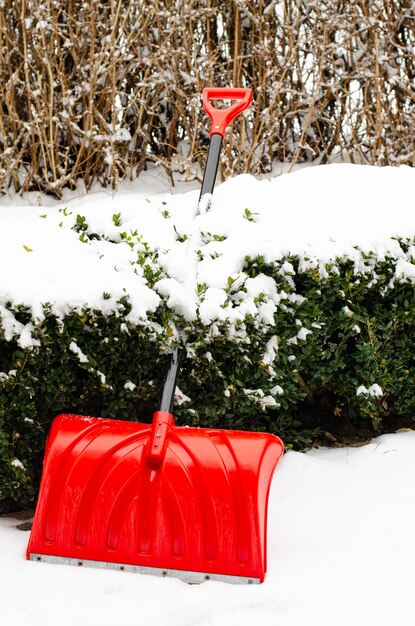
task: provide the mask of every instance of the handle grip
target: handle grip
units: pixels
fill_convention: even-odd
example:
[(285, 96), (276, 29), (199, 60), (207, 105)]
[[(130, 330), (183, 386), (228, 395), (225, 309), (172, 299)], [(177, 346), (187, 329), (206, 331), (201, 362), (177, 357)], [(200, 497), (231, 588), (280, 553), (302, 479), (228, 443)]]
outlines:
[[(209, 87), (203, 89), (203, 105), (205, 110), (212, 122), (210, 137), (214, 134), (220, 134), (223, 139), (228, 125), (235, 117), (248, 108), (252, 100), (252, 89), (248, 88), (217, 88)], [(216, 109), (210, 102), (211, 99), (234, 99), (238, 101), (225, 109)]]

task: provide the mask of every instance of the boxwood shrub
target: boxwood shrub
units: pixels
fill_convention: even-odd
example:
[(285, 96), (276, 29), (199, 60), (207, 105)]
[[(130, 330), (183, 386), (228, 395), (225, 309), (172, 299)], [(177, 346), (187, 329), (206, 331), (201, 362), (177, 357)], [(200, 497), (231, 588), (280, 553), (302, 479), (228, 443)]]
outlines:
[[(179, 425), (270, 431), (282, 437), (287, 447), (303, 448), (313, 440), (318, 424), (316, 416), (324, 413), (333, 420), (363, 423), (375, 433), (387, 428), (392, 417), (415, 415), (414, 354), (415, 296), (411, 272), (402, 272), (402, 259), (410, 269), (414, 263), (414, 241), (398, 240), (399, 254), (377, 254), (356, 249), (353, 257), (337, 258), (323, 267), (304, 257), (287, 255), (271, 262), (262, 257), (246, 258), (239, 276), (229, 278), (224, 310), (234, 308), (247, 297), (247, 279), (273, 280), (274, 306), (266, 292), (255, 295), (253, 309), (234, 321), (227, 318), (204, 324), (200, 315), (190, 322), (169, 306), (166, 296), (144, 323), (132, 323), (128, 315), (131, 307), (127, 293), (111, 314), (87, 308), (73, 311), (59, 318), (50, 305), (44, 305), (44, 315), (35, 319), (29, 309), (7, 301), (0, 311), (0, 511), (33, 504), (40, 477), (45, 440), (51, 420), (57, 413), (68, 412), (148, 422), (157, 406), (164, 371), (171, 350), (178, 342), (177, 328), (184, 343), (174, 416)], [(140, 245), (140, 261), (150, 286), (162, 278), (155, 255), (143, 253)], [(88, 238), (88, 226), (83, 223), (81, 237)], [(22, 332), (30, 335), (31, 341), (21, 342)], [(309, 418), (305, 427), (301, 415)], [(203, 303), (203, 284), (199, 296)]]

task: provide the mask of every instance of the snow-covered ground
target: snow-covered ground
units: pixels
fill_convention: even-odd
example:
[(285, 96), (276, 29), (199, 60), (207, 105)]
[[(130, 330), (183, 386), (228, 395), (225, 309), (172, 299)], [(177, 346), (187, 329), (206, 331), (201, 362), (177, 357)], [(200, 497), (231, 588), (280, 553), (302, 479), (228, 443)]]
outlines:
[[(414, 620), (415, 532), (415, 503), (413, 481), (415, 466), (415, 432), (402, 432), (380, 438), (363, 447), (286, 453), (277, 469), (270, 494), (268, 572), (264, 585), (246, 587), (210, 582), (191, 587), (179, 581), (122, 573), (25, 562), (28, 533), (17, 529), (13, 518), (0, 518), (0, 622), (6, 626), (102, 626), (152, 624), (167, 626), (351, 626), (411, 626)], [(0, 265), (2, 269), (0, 306), (9, 299), (31, 306), (36, 316), (41, 314), (41, 302), (53, 302), (57, 313), (64, 314), (67, 306), (111, 306), (125, 289), (137, 294), (136, 313), (157, 305), (157, 292), (150, 292), (132, 269), (130, 246), (92, 240), (86, 246), (72, 228), (78, 214), (84, 216), (92, 229), (115, 238), (123, 230), (130, 232), (138, 229), (149, 246), (158, 249), (167, 274), (176, 283), (165, 283), (159, 290), (160, 295), (172, 294), (187, 316), (192, 317), (195, 280), (202, 278), (212, 290), (209, 316), (222, 309), (218, 293), (229, 276), (240, 271), (242, 258), (251, 249), (272, 256), (288, 251), (324, 262), (335, 255), (352, 254), (356, 246), (382, 254), (395, 248), (394, 236), (411, 237), (415, 236), (413, 196), (415, 170), (408, 168), (376, 168), (347, 165), (333, 165), (306, 169), (268, 181), (258, 181), (249, 176), (237, 177), (217, 187), (211, 212), (194, 219), (199, 191), (181, 186), (175, 195), (160, 186), (160, 180), (149, 177), (123, 186), (117, 194), (101, 191), (55, 203), (32, 195), (24, 200), (3, 198), (0, 204)], [(184, 262), (200, 245), (200, 229), (227, 238), (208, 244), (216, 259), (207, 254), (199, 266)], [(10, 333), (21, 332), (21, 346), (30, 345), (30, 333), (15, 328), (11, 320)], [(402, 258), (402, 273), (413, 277), (413, 267)], [(177, 231), (191, 236), (184, 249), (177, 239)], [(114, 298), (103, 301), (102, 291), (110, 291)]]
[(207, 582), (199, 586), (190, 586), (177, 580), (118, 572), (25, 562), (25, 550), (29, 533), (15, 529), (17, 522), (10, 518), (0, 518), (0, 565), (1, 623), (7, 626), (131, 626), (139, 624), (167, 626), (309, 626), (413, 626), (415, 608), (413, 584), (415, 576), (415, 496), (413, 482), (415, 470), (415, 432), (403, 432), (381, 437), (360, 448), (321, 449), (303, 453), (289, 451), (281, 461), (274, 476), (271, 492), (268, 525), (268, 574), (263, 585), (233, 586), (225, 583)]

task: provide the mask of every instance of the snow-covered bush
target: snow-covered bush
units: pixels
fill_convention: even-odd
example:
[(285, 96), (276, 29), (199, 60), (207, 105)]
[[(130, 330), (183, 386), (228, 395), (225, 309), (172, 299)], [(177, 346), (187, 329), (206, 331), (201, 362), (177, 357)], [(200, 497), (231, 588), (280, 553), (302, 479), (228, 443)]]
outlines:
[[(182, 215), (163, 203), (142, 221), (135, 208), (111, 215), (97, 211), (86, 215), (51, 210), (42, 216), (33, 216), (20, 254), (25, 261), (26, 290), (44, 304), (35, 306), (1, 298), (0, 313), (0, 506), (29, 505), (37, 488), (46, 433), (53, 416), (63, 411), (149, 422), (157, 403), (169, 351), (180, 342), (184, 345), (174, 414), (178, 424), (272, 431), (283, 437), (287, 446), (308, 444), (318, 423), (312, 417), (323, 412), (332, 419), (361, 421), (376, 432), (387, 426), (388, 416), (407, 415), (414, 412), (415, 240), (391, 239), (387, 248), (371, 251), (355, 246), (346, 253), (326, 254), (325, 261), (312, 252), (284, 253), (269, 231), (281, 221), (277, 214), (265, 217), (253, 210), (233, 208), (228, 220), (217, 220), (218, 228), (214, 230), (215, 215), (200, 216), (194, 228)], [(55, 218), (55, 241), (29, 238), (39, 225), (46, 229)], [(28, 272), (35, 271), (43, 241), (52, 248), (50, 266), (40, 264), (39, 276)], [(2, 276), (6, 291), (19, 290), (14, 268), (9, 288), (6, 273)], [(59, 257), (58, 250), (66, 237), (77, 247)], [(100, 296), (83, 304), (80, 298), (85, 280), (89, 297)], [(38, 277), (43, 275), (51, 301), (47, 302)], [(77, 291), (63, 271), (69, 263)], [(142, 231), (131, 228), (133, 214)], [(155, 239), (145, 237), (146, 223)], [(299, 418), (309, 416), (307, 430)], [(89, 263), (97, 264), (91, 275)]]

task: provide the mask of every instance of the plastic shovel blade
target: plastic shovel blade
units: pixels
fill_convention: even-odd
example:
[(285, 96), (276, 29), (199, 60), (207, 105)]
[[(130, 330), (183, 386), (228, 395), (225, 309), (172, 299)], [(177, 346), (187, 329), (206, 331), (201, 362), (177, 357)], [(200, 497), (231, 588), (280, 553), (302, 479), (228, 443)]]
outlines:
[(39, 497), (27, 551), (27, 558), (34, 560), (55, 561), (177, 576), (194, 583), (209, 578), (237, 582), (262, 582), (266, 571), (266, 536), (268, 496), (272, 474), (283, 451), (282, 441), (271, 434), (182, 427), (176, 427), (173, 422), (161, 425), (164, 439), (161, 458), (154, 452), (155, 438), (151, 425), (109, 419), (60, 414), (53, 422), (47, 443)]

